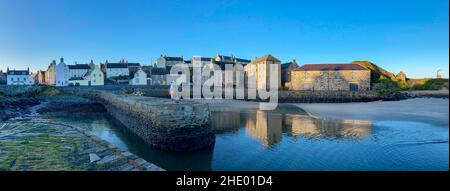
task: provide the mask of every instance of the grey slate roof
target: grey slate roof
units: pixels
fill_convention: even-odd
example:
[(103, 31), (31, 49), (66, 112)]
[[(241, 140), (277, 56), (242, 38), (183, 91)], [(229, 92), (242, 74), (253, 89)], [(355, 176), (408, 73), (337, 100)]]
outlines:
[(27, 70), (9, 70), (8, 72), (7, 70), (7, 75), (29, 75), (29, 71)]
[(124, 63), (107, 63), (106, 66), (106, 68), (128, 68), (128, 64)]
[(128, 67), (140, 67), (141, 66), (140, 63), (128, 63)]
[(238, 58), (236, 58), (236, 61), (239, 62), (245, 62), (249, 63), (252, 61), (250, 60)]
[(181, 62), (185, 60), (181, 57), (169, 57), (165, 56), (163, 57), (167, 60), (165, 61), (180, 61)]
[(69, 69), (73, 69), (71, 70), (78, 69), (83, 69), (88, 70), (92, 68), (87, 64), (76, 64), (74, 65), (68, 65)]
[(226, 64), (230, 64), (234, 66), (236, 64), (233, 62), (227, 61), (223, 62), (225, 61), (216, 61), (213, 63), (217, 65), (222, 69), (220, 70), (225, 70), (225, 68)]
[(206, 57), (201, 57), (201, 61), (211, 61), (212, 58)]

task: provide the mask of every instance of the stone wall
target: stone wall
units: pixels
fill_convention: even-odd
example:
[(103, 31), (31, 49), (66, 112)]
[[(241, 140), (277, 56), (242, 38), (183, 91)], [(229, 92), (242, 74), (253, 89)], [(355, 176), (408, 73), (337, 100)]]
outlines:
[(349, 90), (350, 83), (357, 84), (359, 90), (363, 90), (366, 91), (370, 89), (370, 70), (341, 70), (339, 71), (292, 71), (291, 74), (291, 85), (290, 83), (291, 90), (329, 90), (333, 91), (342, 90)]
[(189, 151), (196, 150), (213, 145), (215, 141), (215, 137), (209, 124), (210, 112), (207, 104), (200, 103), (183, 100), (179, 101), (174, 101), (167, 99), (127, 95), (121, 95), (103, 91), (89, 90), (81, 90), (67, 89), (66, 91), (98, 101), (104, 105), (108, 112), (133, 132), (149, 144), (162, 150), (175, 151)]
[(29, 85), (0, 85), (0, 95), (13, 96), (22, 96), (20, 95), (27, 96), (31, 96), (36, 95), (41, 91), (43, 86)]
[(355, 92), (351, 91), (279, 91), (279, 102), (284, 103), (333, 103), (356, 102), (365, 102), (381, 100), (395, 100), (402, 99), (399, 97), (394, 96), (390, 97), (386, 96), (382, 96), (378, 93), (373, 91), (359, 91)]

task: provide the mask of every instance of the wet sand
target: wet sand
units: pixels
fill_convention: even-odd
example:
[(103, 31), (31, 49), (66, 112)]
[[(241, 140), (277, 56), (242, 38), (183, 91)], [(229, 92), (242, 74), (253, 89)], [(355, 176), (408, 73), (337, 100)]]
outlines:
[(411, 99), (399, 101), (380, 101), (364, 103), (324, 103), (302, 104), (292, 104), (305, 110), (309, 113), (314, 116), (338, 119), (346, 119), (371, 120), (400, 120), (421, 122), (432, 123), (441, 126), (448, 126), (449, 122), (449, 99), (441, 98), (414, 98), (416, 99)]

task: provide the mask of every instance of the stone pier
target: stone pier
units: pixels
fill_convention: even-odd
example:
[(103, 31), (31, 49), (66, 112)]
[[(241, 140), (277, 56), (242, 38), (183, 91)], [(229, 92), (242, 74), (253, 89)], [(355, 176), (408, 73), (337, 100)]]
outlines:
[(173, 151), (189, 151), (201, 149), (213, 145), (215, 141), (215, 137), (209, 124), (210, 112), (207, 104), (184, 100), (174, 101), (169, 99), (118, 94), (104, 91), (86, 90), (74, 90), (66, 89), (67, 92), (91, 99), (102, 103), (109, 113), (142, 139), (152, 146), (162, 150)]

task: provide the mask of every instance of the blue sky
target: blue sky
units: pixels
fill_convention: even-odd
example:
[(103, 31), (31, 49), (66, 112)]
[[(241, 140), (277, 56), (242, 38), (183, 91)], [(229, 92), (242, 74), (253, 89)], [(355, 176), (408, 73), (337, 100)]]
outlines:
[(63, 56), (68, 64), (89, 62), (92, 58), (96, 63), (106, 61), (117, 61), (123, 58), (131, 61), (149, 65), (161, 54), (189, 57), (193, 55), (212, 56), (218, 53), (225, 54), (233, 54), (239, 57), (251, 59), (269, 53), (286, 62), (295, 58), (300, 64), (311, 63), (341, 63), (356, 60), (369, 60), (395, 73), (403, 70), (411, 77), (434, 77), (437, 69), (441, 69), (448, 78), (449, 62), (449, 0), (340, 0), (294, 1), (234, 0), (211, 1), (197, 0), (126, 0), (122, 1), (104, 0), (0, 0), (0, 69), (13, 68), (21, 69), (29, 66), (31, 70), (45, 69), (50, 61)]

